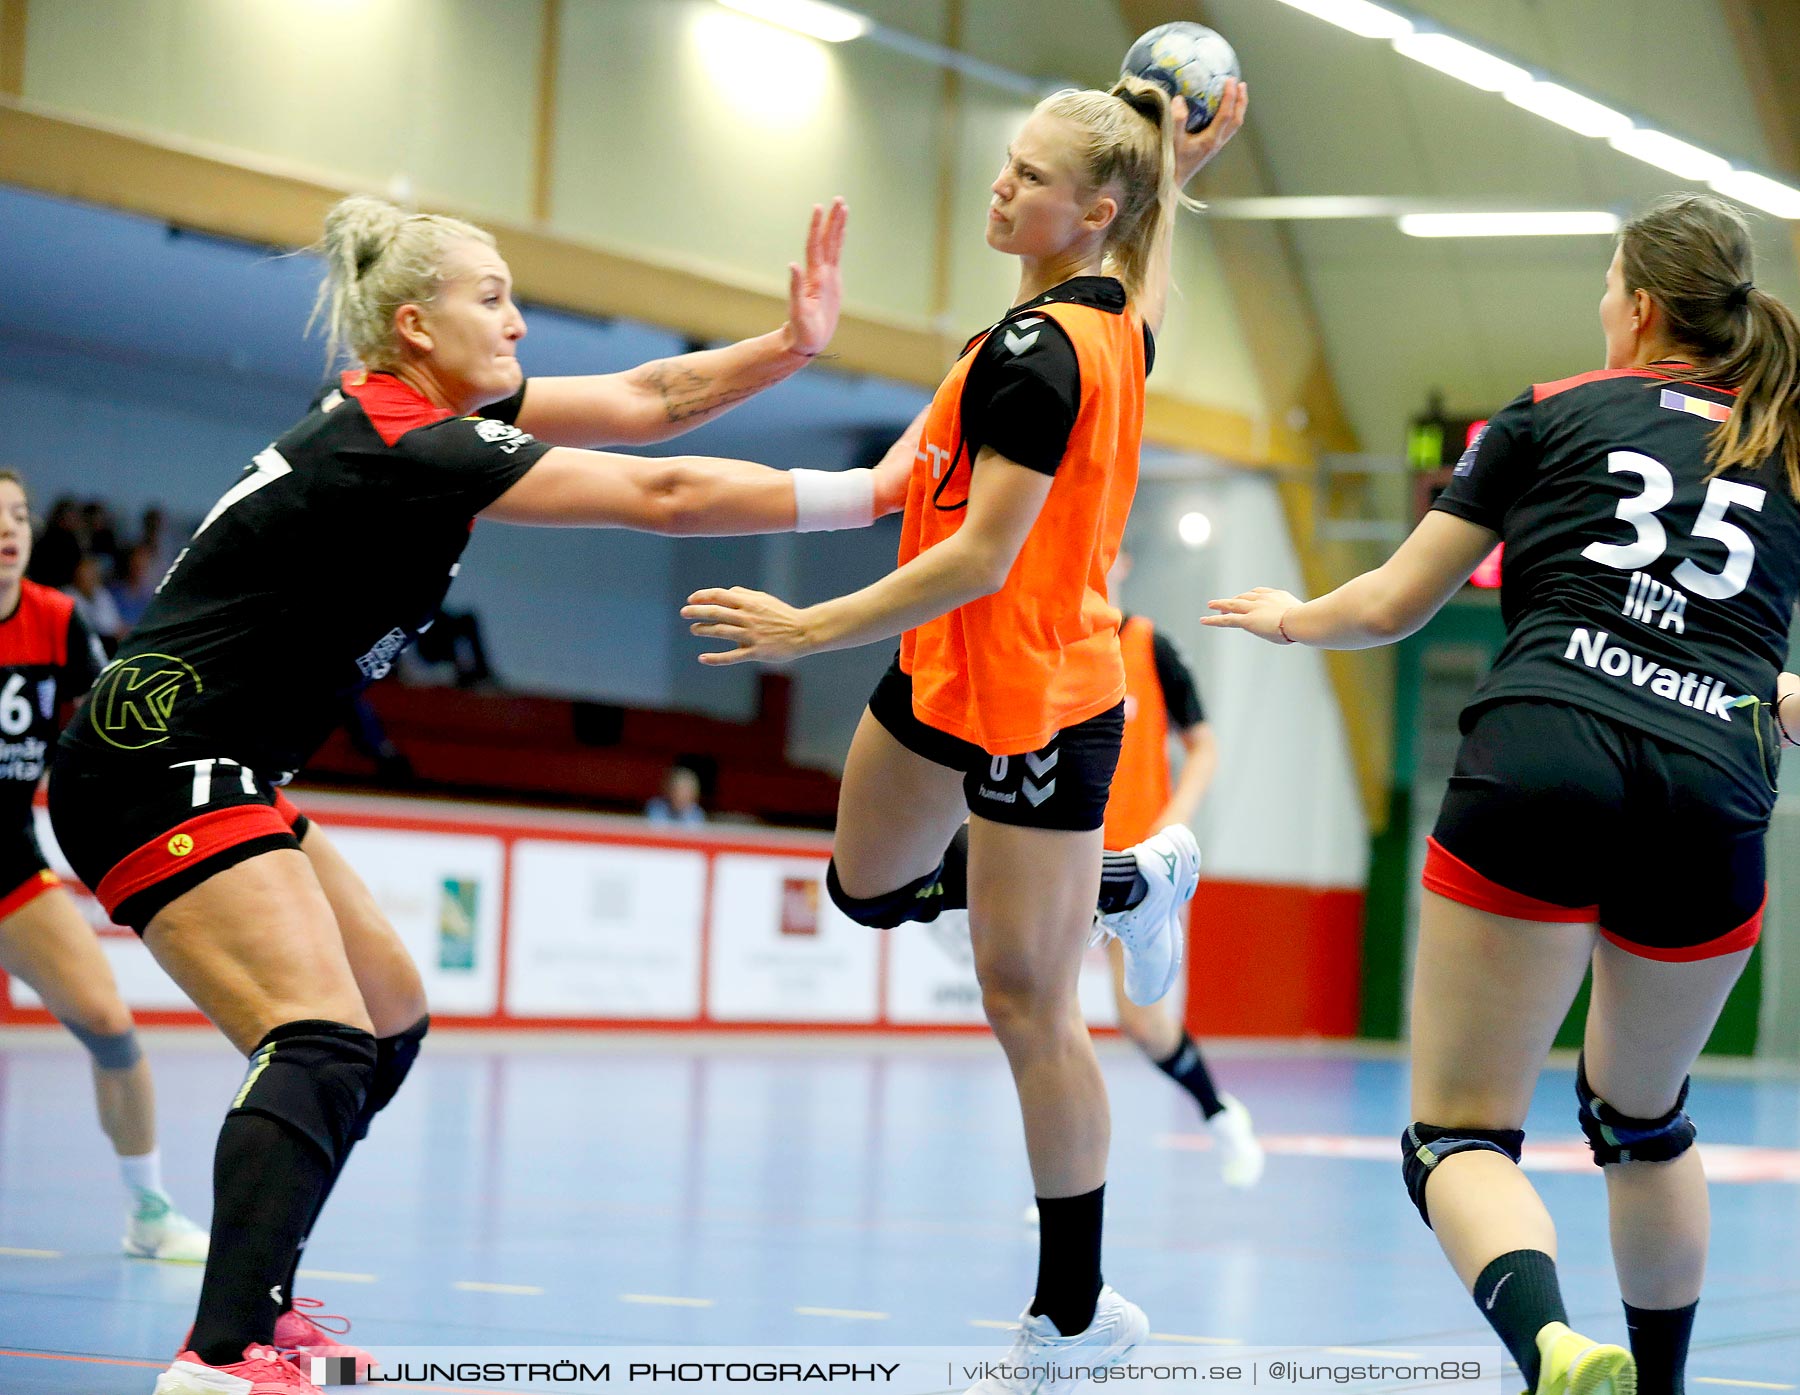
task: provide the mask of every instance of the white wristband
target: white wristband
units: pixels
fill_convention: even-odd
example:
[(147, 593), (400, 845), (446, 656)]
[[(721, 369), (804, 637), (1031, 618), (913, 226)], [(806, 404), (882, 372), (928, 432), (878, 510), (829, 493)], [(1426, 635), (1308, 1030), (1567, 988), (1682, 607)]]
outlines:
[(868, 467), (838, 471), (792, 469), (788, 472), (793, 482), (796, 508), (796, 532), (826, 531), (868, 527), (875, 519), (874, 471)]

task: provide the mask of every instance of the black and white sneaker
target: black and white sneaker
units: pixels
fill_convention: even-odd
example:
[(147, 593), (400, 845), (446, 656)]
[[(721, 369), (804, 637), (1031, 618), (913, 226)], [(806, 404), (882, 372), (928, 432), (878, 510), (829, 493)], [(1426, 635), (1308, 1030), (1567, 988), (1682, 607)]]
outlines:
[(1147, 1005), (1157, 1002), (1171, 990), (1181, 967), (1183, 938), (1180, 914), (1197, 889), (1200, 854), (1192, 832), (1183, 824), (1172, 824), (1130, 849), (1148, 889), (1135, 907), (1099, 916), (1100, 930), (1120, 941), (1125, 953), (1125, 994), (1134, 1004)]

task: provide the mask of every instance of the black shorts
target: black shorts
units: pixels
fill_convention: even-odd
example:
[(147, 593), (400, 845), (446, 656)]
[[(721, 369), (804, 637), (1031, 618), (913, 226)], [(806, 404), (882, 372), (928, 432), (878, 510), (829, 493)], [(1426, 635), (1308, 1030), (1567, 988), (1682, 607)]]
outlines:
[(259, 854), (281, 848), (298, 848), (308, 826), (305, 818), (286, 796), (239, 764), (224, 759), (175, 761), (109, 754), (60, 745), (52, 765), (48, 794), (49, 810), (58, 842), (72, 869), (116, 922), (142, 933), (149, 921), (172, 901), (219, 872)]
[(1766, 895), (1765, 835), (1771, 810), (1716, 765), (1693, 752), (1581, 708), (1554, 701), (1511, 700), (1480, 710), (1466, 732), (1427, 854), (1424, 886), (1474, 908), (1523, 919), (1598, 924), (1606, 939), (1645, 958), (1691, 962), (1750, 948), (1759, 938)]
[(868, 710), (902, 746), (933, 763), (962, 772), (965, 797), (971, 813), (995, 822), (1040, 829), (1083, 832), (1101, 828), (1122, 741), (1125, 704), (1060, 731), (1039, 751), (1013, 756), (992, 756), (974, 744), (926, 725), (913, 712), (911, 677), (901, 670), (897, 658), (871, 696)]
[(37, 839), (35, 825), (28, 808), (25, 822), (0, 834), (0, 922), (4, 920), (40, 895), (61, 886), (60, 879), (49, 868)]

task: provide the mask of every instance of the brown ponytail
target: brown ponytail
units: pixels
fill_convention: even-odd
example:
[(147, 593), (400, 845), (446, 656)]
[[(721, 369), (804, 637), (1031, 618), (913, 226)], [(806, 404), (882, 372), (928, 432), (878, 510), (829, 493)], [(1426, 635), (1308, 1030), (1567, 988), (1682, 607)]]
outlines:
[(1642, 289), (1656, 301), (1667, 320), (1669, 337), (1693, 355), (1693, 367), (1676, 377), (1733, 388), (1738, 394), (1731, 416), (1714, 434), (1707, 453), (1713, 472), (1756, 467), (1777, 456), (1792, 494), (1800, 499), (1800, 320), (1779, 300), (1754, 286), (1753, 248), (1745, 218), (1735, 207), (1711, 195), (1667, 196), (1624, 227), (1619, 242), (1621, 269), (1627, 291)]

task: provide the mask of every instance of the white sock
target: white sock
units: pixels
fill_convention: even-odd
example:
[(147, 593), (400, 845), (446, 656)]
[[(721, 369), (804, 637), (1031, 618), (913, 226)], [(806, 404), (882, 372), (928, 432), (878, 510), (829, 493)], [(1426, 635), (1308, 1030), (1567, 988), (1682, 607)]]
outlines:
[(118, 1161), (125, 1184), (135, 1194), (149, 1193), (159, 1196), (164, 1196), (159, 1149), (154, 1149), (147, 1153), (137, 1156), (120, 1155)]

